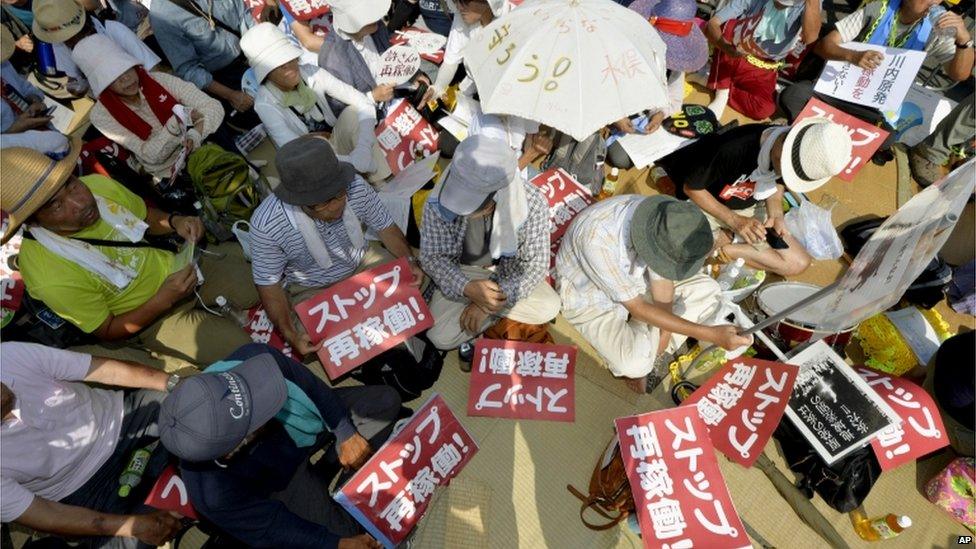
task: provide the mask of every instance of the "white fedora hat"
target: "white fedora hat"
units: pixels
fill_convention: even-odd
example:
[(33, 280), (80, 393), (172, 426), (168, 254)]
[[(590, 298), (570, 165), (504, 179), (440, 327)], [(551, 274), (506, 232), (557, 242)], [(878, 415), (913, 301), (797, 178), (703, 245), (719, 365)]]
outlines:
[(250, 65), (254, 70), (258, 82), (263, 82), (270, 72), (288, 62), (301, 57), (303, 51), (288, 40), (286, 35), (275, 25), (267, 21), (256, 25), (243, 34), (240, 40), (240, 46)]
[(841, 172), (850, 161), (852, 146), (850, 135), (843, 127), (825, 118), (807, 118), (796, 123), (788, 133), (782, 149), (781, 164), (781, 175), (787, 188), (796, 192), (807, 192), (816, 189)]

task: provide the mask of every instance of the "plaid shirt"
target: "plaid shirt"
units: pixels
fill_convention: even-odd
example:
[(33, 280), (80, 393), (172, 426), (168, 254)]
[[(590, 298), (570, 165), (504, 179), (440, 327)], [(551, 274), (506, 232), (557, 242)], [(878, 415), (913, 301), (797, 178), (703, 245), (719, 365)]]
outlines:
[[(492, 280), (498, 284), (507, 297), (510, 304), (517, 302), (530, 294), (546, 275), (549, 262), (550, 236), (548, 204), (537, 187), (524, 181), (529, 210), (527, 219), (518, 229), (518, 251), (516, 256), (499, 258)], [(424, 270), (433, 280), (445, 296), (456, 301), (466, 300), (462, 292), (470, 280), (460, 270), (460, 260), (464, 236), (467, 226), (467, 216), (458, 216), (452, 222), (444, 219), (434, 201), (428, 201), (425, 205), (421, 228), (420, 262)]]

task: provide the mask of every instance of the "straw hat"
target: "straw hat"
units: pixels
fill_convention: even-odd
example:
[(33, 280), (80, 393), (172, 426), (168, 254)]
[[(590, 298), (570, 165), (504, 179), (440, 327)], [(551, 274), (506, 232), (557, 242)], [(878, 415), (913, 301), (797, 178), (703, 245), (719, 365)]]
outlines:
[(93, 34), (81, 40), (72, 51), (71, 55), (72, 59), (89, 81), (93, 95), (96, 98), (118, 78), (129, 69), (142, 63), (119, 48), (118, 44), (108, 37), (100, 34)]
[(256, 78), (259, 83), (264, 81), (268, 74), (276, 68), (302, 56), (302, 51), (288, 40), (287, 36), (274, 24), (267, 22), (256, 25), (243, 34), (240, 41), (240, 46), (250, 65), (254, 70)]
[(63, 42), (76, 35), (84, 26), (86, 19), (86, 15), (82, 7), (73, 0), (35, 0), (32, 8), (34, 19), (32, 27), (33, 33), (39, 40), (54, 44)]
[(6, 26), (0, 25), (0, 62), (4, 62), (9, 60), (15, 52), (15, 40), (11, 32)]
[(61, 187), (74, 170), (81, 148), (81, 140), (73, 137), (68, 155), (60, 160), (54, 160), (38, 151), (22, 147), (3, 148), (0, 152), (0, 172), (3, 180), (0, 186), (0, 208), (9, 215), (9, 227), (2, 237), (2, 242), (6, 242), (26, 220), (45, 204)]
[(335, 28), (349, 35), (356, 33), (366, 26), (381, 20), (390, 11), (391, 0), (332, 0), (333, 23)]
[(843, 127), (825, 118), (807, 118), (796, 123), (788, 133), (783, 146), (781, 161), (781, 175), (787, 188), (796, 192), (809, 192), (819, 187), (841, 172), (849, 163), (852, 151), (852, 143), (850, 135)]

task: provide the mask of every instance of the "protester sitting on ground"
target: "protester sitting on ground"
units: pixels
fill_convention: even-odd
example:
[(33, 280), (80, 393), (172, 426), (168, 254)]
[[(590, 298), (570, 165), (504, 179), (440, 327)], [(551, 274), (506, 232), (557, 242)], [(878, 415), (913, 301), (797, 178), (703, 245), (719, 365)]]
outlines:
[[(168, 454), (160, 444), (152, 450), (141, 482), (124, 497), (119, 495), (119, 478), (128, 466), (133, 453), (158, 441), (158, 416), (161, 403), (180, 378), (146, 366), (57, 349), (29, 343), (9, 342), (0, 345), (4, 365), (0, 373), (0, 433), (3, 467), (0, 479), (0, 517), (3, 523), (14, 522), (25, 527), (98, 546), (136, 547), (138, 541), (155, 547), (169, 541), (182, 528), (178, 518), (165, 511), (152, 510), (142, 504), (156, 478), (168, 463)], [(106, 388), (93, 388), (82, 382), (101, 384)]]
[(34, 18), (33, 29), (34, 34), (38, 39), (53, 44), (57, 69), (66, 73), (68, 77), (79, 81), (75, 88), (83, 90), (88, 86), (84, 76), (72, 58), (72, 51), (81, 40), (89, 36), (98, 34), (111, 40), (113, 51), (126, 54), (138, 60), (146, 71), (151, 71), (160, 63), (160, 58), (131, 30), (122, 23), (110, 20), (103, 23), (94, 17), (87, 15), (80, 5), (74, 0), (36, 0), (33, 5)]
[[(269, 23), (261, 23), (246, 32), (241, 41), (241, 47), (255, 71), (255, 76), (261, 84), (256, 97), (255, 109), (276, 146), (280, 147), (303, 135), (332, 131), (330, 140), (340, 160), (352, 164), (359, 173), (370, 174), (371, 179), (383, 180), (391, 174), (383, 152), (376, 145), (374, 130), (376, 123), (375, 107), (364, 95), (317, 66), (300, 63), (301, 50), (292, 44), (280, 29)], [(337, 118), (329, 104), (329, 98), (335, 98), (343, 104), (343, 109)]]
[[(703, 67), (708, 59), (708, 47), (706, 38), (694, 19), (697, 7), (693, 0), (665, 0), (655, 4), (649, 11), (636, 10), (649, 20), (666, 46), (667, 88), (669, 103), (666, 108), (650, 112), (645, 112), (619, 120), (611, 126), (614, 133), (620, 136), (638, 133), (648, 135), (656, 132), (667, 117), (681, 110), (685, 93), (685, 74), (697, 71)], [(633, 167), (633, 163), (617, 138), (608, 147), (606, 160), (611, 166), (626, 169)], [(642, 120), (646, 116), (646, 126), (635, 126), (635, 122)], [(647, 6), (642, 3), (640, 7)]]
[[(219, 127), (224, 115), (220, 102), (178, 77), (159, 71), (150, 72), (135, 58), (122, 51), (107, 36), (95, 35), (82, 40), (72, 54), (76, 63), (88, 78), (97, 101), (90, 111), (91, 124), (106, 137), (132, 152), (144, 169), (158, 181), (169, 181), (174, 164), (182, 157), (196, 149)], [(177, 107), (185, 108), (189, 120), (184, 134), (184, 123), (180, 118)]]
[(55, 157), (66, 155), (71, 147), (66, 136), (50, 127), (51, 118), (48, 114), (43, 92), (31, 84), (17, 71), (9, 61), (15, 48), (13, 36), (5, 26), (0, 28), (0, 91), (2, 98), (0, 105), (0, 148), (17, 147), (27, 147)]
[[(556, 261), (557, 285), (563, 304), (563, 315), (597, 351), (615, 376), (626, 378), (629, 387), (640, 394), (649, 390), (649, 375), (655, 368), (656, 358), (673, 354), (688, 336), (732, 350), (750, 343), (751, 338), (737, 335), (736, 327), (729, 325), (702, 325), (716, 316), (720, 289), (717, 282), (701, 272), (705, 260), (712, 248), (712, 237), (708, 222), (697, 206), (664, 196), (625, 195), (611, 198), (590, 206), (578, 214), (563, 237)], [(657, 380), (664, 373), (657, 370)]]
[(21, 245), (18, 264), (29, 295), (45, 303), (55, 313), (102, 341), (118, 341), (198, 364), (213, 362), (250, 340), (247, 335), (233, 320), (195, 309), (194, 292), (199, 292), (199, 303), (213, 304), (220, 295), (241, 306), (249, 306), (257, 300), (253, 286), (240, 282), (239, 273), (247, 267), (238, 244), (227, 244), (202, 257), (199, 266), (205, 281), (198, 289), (197, 267), (178, 265), (174, 253), (144, 243), (144, 236), (175, 234), (192, 244), (204, 237), (204, 225), (198, 217), (170, 214), (151, 207), (119, 183), (100, 175), (72, 176), (81, 146), (76, 141), (67, 157), (56, 161), (30, 149), (16, 148), (0, 150), (0, 168), (5, 176), (0, 192), (0, 207), (9, 214), (9, 227), (2, 240), (7, 241), (23, 223), (29, 233)]
[(257, 116), (250, 112), (253, 107), (253, 98), (241, 89), (242, 76), (248, 67), (239, 47), (241, 33), (255, 23), (241, 0), (153, 0), (150, 10), (150, 19), (154, 34), (176, 75), (220, 100), (233, 127), (246, 130), (257, 124)]
[(420, 229), (421, 237), (420, 256), (421, 264), (437, 286), (429, 307), (435, 320), (427, 336), (438, 349), (449, 350), (480, 334), (497, 322), (504, 321), (527, 324), (537, 328), (551, 321), (559, 313), (559, 298), (545, 280), (549, 263), (550, 246), (548, 205), (540, 190), (526, 181), (519, 172), (515, 152), (502, 140), (476, 135), (462, 141), (439, 186), (432, 191), (425, 205)]
[(139, 33), (141, 24), (148, 18), (149, 9), (138, 0), (78, 0), (88, 14), (105, 23), (109, 21), (116, 21), (124, 25), (135, 33)]
[[(295, 350), (304, 355), (317, 349), (292, 313), (291, 300), (299, 301), (366, 268), (402, 257), (410, 258), (416, 285), (421, 282), (423, 275), (403, 234), (373, 190), (357, 173), (351, 164), (339, 161), (325, 137), (308, 135), (293, 140), (279, 149), (275, 162), (281, 181), (272, 195), (265, 199), (251, 217), (250, 243), (253, 279), (269, 319)], [(363, 223), (377, 233), (386, 250), (367, 244), (362, 227)]]
[(762, 120), (770, 117), (776, 111), (776, 83), (779, 70), (785, 66), (784, 60), (791, 54), (798, 54), (818, 39), (822, 22), (821, 15), (821, 0), (734, 0), (715, 13), (706, 26), (706, 35), (715, 48), (707, 85), (716, 92), (708, 107), (721, 119), (727, 104), (736, 111), (754, 120)]
[[(850, 136), (844, 128), (823, 118), (811, 118), (791, 127), (762, 124), (751, 124), (738, 127), (718, 135), (710, 134), (656, 161), (673, 182), (681, 199), (689, 198), (703, 210), (714, 233), (716, 255), (720, 262), (743, 258), (748, 266), (787, 276), (799, 275), (810, 266), (811, 257), (786, 227), (783, 209), (783, 190), (778, 184), (781, 180), (790, 191), (804, 193), (818, 188), (843, 170), (849, 161), (852, 148)], [(781, 246), (777, 239), (782, 239), (787, 247)]]
[[(197, 375), (182, 381), (164, 402), (160, 411), (160, 439), (168, 450), (181, 459), (180, 472), (193, 507), (236, 546), (261, 547), (303, 547), (380, 548), (379, 543), (365, 533), (356, 521), (329, 496), (329, 484), (338, 469), (357, 470), (388, 437), (401, 409), (399, 396), (391, 387), (383, 385), (331, 388), (305, 367), (264, 344), (249, 344)], [(309, 457), (323, 447), (326, 454), (313, 466)]]
[[(827, 60), (844, 61), (865, 69), (877, 69), (885, 63), (885, 54), (872, 50), (854, 50), (842, 46), (848, 42), (859, 42), (926, 52), (928, 61), (941, 65), (950, 79), (960, 81), (969, 77), (974, 67), (973, 41), (963, 19), (954, 12), (943, 12), (936, 21), (929, 15), (940, 0), (876, 0), (866, 4), (837, 23), (835, 29), (815, 44), (814, 53)], [(779, 97), (780, 105), (790, 121), (794, 120), (813, 96), (873, 124), (883, 122), (884, 116), (876, 110), (844, 101), (813, 91), (815, 81), (800, 81), (784, 88)], [(943, 29), (953, 29), (953, 34), (942, 34)]]
[(951, 156), (956, 153), (956, 149), (971, 143), (976, 135), (976, 119), (974, 115), (976, 96), (971, 92), (970, 95), (958, 103), (939, 123), (931, 134), (910, 149), (909, 158), (910, 168), (914, 179), (919, 185), (926, 187), (939, 180), (948, 173), (948, 164)]

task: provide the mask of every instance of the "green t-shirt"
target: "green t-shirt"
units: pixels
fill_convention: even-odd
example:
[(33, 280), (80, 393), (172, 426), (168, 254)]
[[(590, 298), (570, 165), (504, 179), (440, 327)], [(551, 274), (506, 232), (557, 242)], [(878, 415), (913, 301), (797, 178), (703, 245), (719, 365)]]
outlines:
[[(23, 239), (18, 264), (27, 289), (31, 296), (42, 301), (55, 312), (87, 333), (93, 332), (111, 315), (120, 315), (139, 307), (153, 296), (171, 271), (173, 254), (167, 251), (151, 248), (96, 247), (107, 256), (129, 266), (139, 273), (123, 290), (84, 267), (51, 252), (33, 239)], [(98, 175), (90, 175), (79, 178), (93, 193), (124, 207), (143, 220), (147, 215), (147, 207), (142, 199), (111, 179)], [(80, 238), (111, 240), (127, 242), (126, 238), (100, 218), (94, 225), (70, 236)]]

